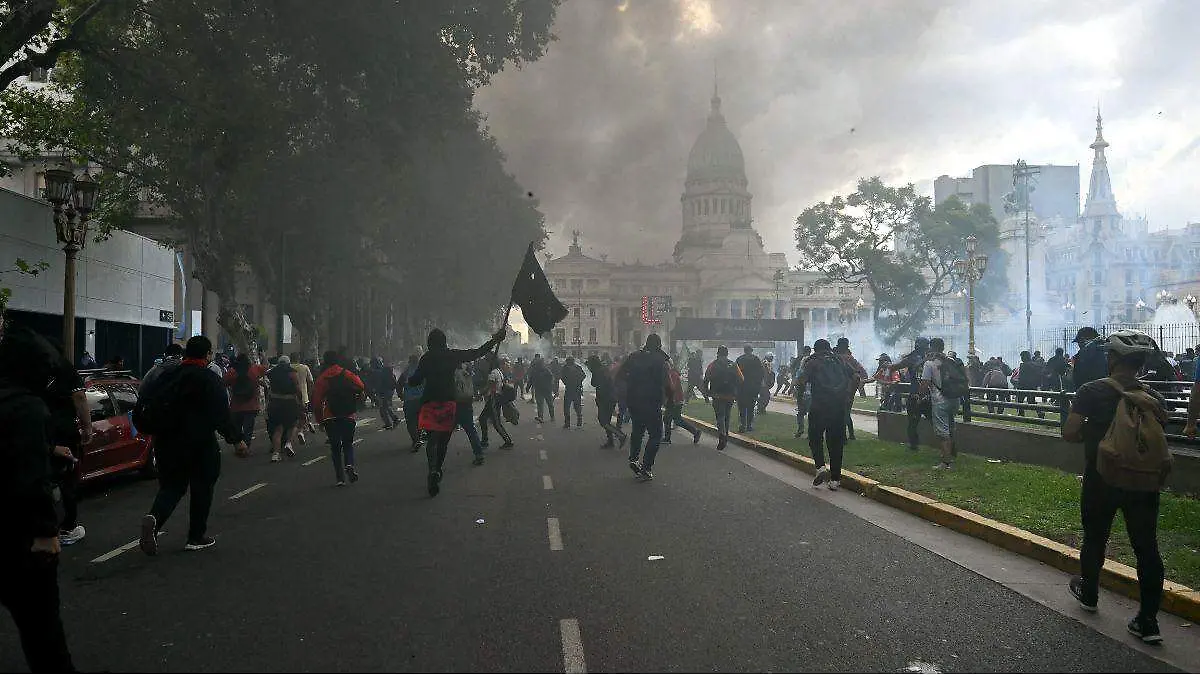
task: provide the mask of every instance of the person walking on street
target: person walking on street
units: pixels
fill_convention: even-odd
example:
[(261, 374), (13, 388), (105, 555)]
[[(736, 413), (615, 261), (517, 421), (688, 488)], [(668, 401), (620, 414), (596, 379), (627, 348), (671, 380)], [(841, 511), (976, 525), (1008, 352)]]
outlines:
[(702, 391), (706, 398), (711, 399), (715, 415), (715, 421), (718, 431), (718, 450), (723, 450), (727, 445), (730, 429), (732, 407), (736, 399), (743, 380), (743, 376), (737, 364), (728, 358), (728, 346), (722, 345), (718, 347), (716, 359), (708, 365), (702, 380)]
[(465, 363), (459, 365), (454, 374), (456, 397), (456, 426), (462, 428), (471, 446), (473, 454), (473, 465), (478, 466), (484, 463), (484, 448), (480, 439), (473, 410), (473, 404), (475, 392), (473, 377), (470, 364)]
[(544, 423), (544, 415), (547, 411), (551, 422), (555, 419), (553, 399), (553, 391), (555, 383), (554, 375), (542, 357), (537, 355), (531, 365), (529, 373), (530, 385), (533, 391), (533, 396), (537, 410), (537, 415), (535, 419), (539, 424)]
[(402, 399), (402, 408), (405, 418), (406, 428), (411, 440), (411, 448), (413, 453), (419, 452), (422, 446), (422, 433), (419, 427), (419, 418), (424, 391), (424, 384), (414, 385), (410, 383), (411, 377), (415, 374), (419, 364), (419, 357), (415, 354), (411, 354), (408, 359), (408, 365), (399, 377), (399, 381)]
[[(1083, 540), (1080, 550), (1080, 575), (1071, 579), (1067, 588), (1085, 610), (1095, 612), (1098, 606), (1100, 575), (1105, 559), (1105, 549), (1117, 510), (1121, 511), (1136, 560), (1139, 594), (1139, 613), (1127, 624), (1128, 631), (1150, 645), (1163, 642), (1157, 619), (1164, 586), (1164, 567), (1157, 539), (1160, 493), (1170, 468), (1170, 455), (1161, 426), (1168, 421), (1162, 395), (1138, 383), (1137, 375), (1149, 357), (1160, 352), (1151, 337), (1132, 330), (1112, 332), (1100, 345), (1105, 353), (1107, 377), (1085, 383), (1078, 390), (1062, 431), (1062, 439), (1084, 445), (1085, 468), (1080, 494)], [(1190, 409), (1184, 434), (1194, 438), (1196, 433), (1195, 416)], [(1145, 470), (1131, 476), (1128, 466)], [(1129, 423), (1136, 423), (1137, 429), (1129, 429)]]
[(326, 362), (332, 364), (321, 373), (316, 382), (313, 398), (314, 409), (318, 423), (324, 427), (329, 438), (337, 487), (345, 486), (347, 477), (352, 484), (359, 480), (353, 447), (357, 421), (356, 414), (360, 404), (364, 401), (366, 389), (360, 377), (340, 364), (337, 352), (329, 351), (325, 354)]
[(613, 424), (613, 419), (617, 406), (617, 396), (614, 383), (608, 367), (594, 354), (585, 362), (591, 374), (591, 381), (595, 391), (598, 423), (605, 432), (607, 441), (600, 448), (614, 448), (614, 440), (619, 441), (619, 446), (624, 447), (628, 437), (622, 430)]
[(481, 443), (484, 448), (488, 447), (489, 422), (504, 442), (500, 449), (506, 449), (514, 447), (513, 441), (504, 426), (502, 390), (506, 382), (503, 371), (495, 354), (491, 354), (486, 357), (485, 361), (488, 374), (483, 397), (483, 409), (478, 418), (481, 435)]
[(802, 438), (805, 431), (805, 418), (811, 409), (812, 397), (811, 383), (804, 386), (798, 386), (798, 382), (803, 369), (803, 364), (812, 354), (812, 346), (804, 345), (796, 362), (792, 375), (792, 392), (796, 402), (796, 411), (797, 427), (794, 437)]
[(245, 442), (247, 453), (253, 443), (256, 420), (261, 409), (260, 396), (263, 378), (268, 370), (265, 366), (251, 363), (247, 354), (241, 353), (234, 358), (224, 380), (224, 384), (228, 389), (229, 406), (235, 420), (241, 430), (241, 436)]
[(668, 361), (668, 395), (665, 405), (663, 420), (664, 425), (663, 444), (671, 444), (672, 427), (676, 426), (691, 434), (693, 439), (693, 444), (698, 444), (701, 437), (701, 431), (695, 426), (683, 418), (682, 414), (685, 398), (681, 380), (681, 374), (673, 362)]
[(583, 385), (586, 375), (582, 367), (578, 365), (573, 356), (568, 356), (561, 370), (560, 379), (564, 386), (563, 412), (564, 418), (564, 429), (570, 429), (570, 409), (574, 407), (577, 427), (582, 427), (582, 395)]
[(687, 367), (688, 383), (685, 398), (688, 402), (696, 397), (696, 392), (701, 387), (704, 371), (704, 366), (701, 353), (699, 350), (692, 353), (687, 362)]
[(953, 442), (953, 416), (959, 402), (957, 398), (952, 398), (943, 394), (944, 380), (944, 369), (948, 363), (944, 352), (944, 341), (940, 338), (934, 338), (929, 341), (929, 348), (919, 381), (919, 392), (922, 399), (928, 402), (931, 421), (941, 447), (940, 462), (934, 469), (951, 470), (954, 455)]
[(760, 392), (764, 374), (763, 362), (753, 352), (753, 346), (745, 345), (744, 354), (737, 359), (736, 363), (742, 374), (743, 378), (739, 388), (737, 400), (739, 412), (739, 433), (752, 432), (755, 409)]
[(390, 430), (399, 425), (399, 419), (393, 406), (393, 396), (396, 389), (397, 381), (392, 368), (386, 365), (382, 357), (376, 357), (372, 362), (370, 372), (371, 386), (375, 393), (375, 397), (378, 407), (381, 421), (384, 429)]
[[(846, 429), (845, 417), (858, 385), (856, 372), (841, 356), (834, 353), (827, 340), (819, 339), (814, 343), (812, 356), (805, 360), (800, 375), (793, 381), (797, 388), (812, 385), (812, 406), (808, 420), (809, 445), (813, 460), (817, 467), (813, 485), (818, 486), (827, 481), (829, 490), (839, 490)], [(826, 461), (823, 445), (827, 445), (829, 456), (828, 467)]]
[(58, 582), (58, 557), (60, 553), (59, 525), (52, 494), (49, 456), (52, 449), (52, 414), (42, 396), (60, 358), (66, 360), (43, 338), (25, 327), (9, 326), (0, 340), (0, 426), (5, 432), (4, 444), (0, 444), (0, 507), (5, 515), (0, 521), (0, 603), (9, 612), (16, 627), (27, 666), (31, 672), (76, 673), (60, 615), (61, 606)]
[[(85, 394), (85, 384), (77, 369), (64, 357), (56, 357), (63, 352), (57, 340), (48, 340), (56, 354), (50, 380), (46, 386), (43, 398), (50, 412), (51, 419), (50, 440), (54, 449), (51, 455), (52, 474), (60, 492), (63, 512), (59, 533), (60, 543), (64, 546), (72, 545), (86, 537), (86, 530), (78, 521), (78, 497), (80, 478), (80, 461), (85, 447), (92, 441), (93, 433), (90, 414)], [(170, 353), (173, 347), (182, 354), (182, 348), (174, 344), (167, 347)]]
[(231, 413), (230, 404), (222, 383), (208, 367), (212, 354), (212, 342), (204, 336), (194, 336), (186, 343), (183, 361), (177, 367), (163, 373), (140, 393), (137, 410), (150, 410), (148, 432), (154, 434), (159, 488), (150, 511), (142, 517), (139, 545), (144, 554), (154, 556), (158, 551), (158, 534), (186, 492), (190, 490), (189, 527), (185, 550), (199, 550), (214, 546), (215, 539), (207, 534), (207, 523), (216, 482), (220, 474), (220, 452), (216, 437), (218, 433), (242, 455), (247, 450), (242, 430)]
[(272, 452), (270, 462), (281, 462), (283, 452), (291, 459), (296, 455), (291, 439), (300, 421), (303, 409), (303, 405), (301, 401), (299, 376), (292, 367), (290, 357), (284, 355), (279, 357), (276, 364), (267, 373), (268, 388), (266, 418), (268, 436), (270, 440)]
[[(669, 358), (661, 349), (661, 339), (655, 332), (647, 337), (644, 348), (630, 355), (621, 365), (620, 379), (627, 384), (627, 402), (632, 422), (629, 458), (629, 465), (640, 482), (654, 480), (653, 467), (662, 437), (662, 409), (669, 384), (667, 363)], [(643, 457), (641, 452), (643, 436), (648, 436)]]
[(454, 374), (459, 365), (473, 361), (488, 353), (506, 338), (506, 331), (502, 328), (487, 342), (474, 350), (452, 350), (448, 348), (446, 336), (442, 330), (436, 328), (430, 331), (427, 340), (428, 351), (421, 357), (416, 369), (407, 381), (408, 385), (415, 386), (424, 385), (420, 418), (420, 428), (428, 433), (427, 458), (428, 467), (427, 488), (430, 497), (439, 495), (443, 466), (449, 442), (455, 427), (457, 394)]
[(293, 353), (290, 358), (292, 368), (296, 372), (301, 404), (301, 416), (293, 432), (293, 439), (298, 441), (302, 444), (306, 443), (305, 430), (315, 432), (312, 419), (311, 398), (315, 382), (310, 366), (303, 362), (301, 353)]

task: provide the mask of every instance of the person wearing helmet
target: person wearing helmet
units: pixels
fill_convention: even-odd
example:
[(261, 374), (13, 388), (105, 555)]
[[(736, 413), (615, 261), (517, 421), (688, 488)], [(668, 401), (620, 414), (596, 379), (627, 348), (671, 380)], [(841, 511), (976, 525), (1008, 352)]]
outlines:
[(1123, 390), (1140, 389), (1151, 394), (1159, 403), (1155, 415), (1164, 423), (1166, 416), (1161, 395), (1140, 385), (1136, 377), (1149, 357), (1158, 353), (1158, 347), (1150, 337), (1137, 331), (1121, 330), (1109, 334), (1099, 346), (1105, 350), (1108, 377), (1086, 383), (1079, 388), (1062, 431), (1062, 438), (1069, 442), (1082, 442), (1084, 446), (1085, 466), (1081, 492), (1081, 518), (1084, 535), (1080, 551), (1081, 575), (1070, 580), (1069, 591), (1086, 611), (1097, 611), (1099, 577), (1105, 556), (1105, 550), (1116, 511), (1121, 510), (1136, 558), (1141, 610), (1128, 624), (1128, 630), (1146, 643), (1156, 644), (1162, 641), (1156, 617), (1159, 609), (1164, 583), (1164, 568), (1158, 545), (1156, 531), (1160, 497), (1158, 491), (1138, 491), (1121, 488), (1107, 483), (1097, 468), (1098, 449), (1117, 413)]

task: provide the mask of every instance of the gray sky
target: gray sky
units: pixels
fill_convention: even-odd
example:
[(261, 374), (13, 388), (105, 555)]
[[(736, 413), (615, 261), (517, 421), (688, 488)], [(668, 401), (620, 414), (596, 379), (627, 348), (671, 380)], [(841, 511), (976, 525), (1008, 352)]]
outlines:
[(1152, 228), (1178, 227), (1200, 218), (1195, 176), (1200, 174), (1200, 41), (1191, 34), (1200, 23), (1200, 0), (847, 0), (565, 0), (555, 25), (559, 39), (540, 62), (502, 73), (476, 97), (517, 178), (538, 196), (552, 230), (551, 251), (565, 253), (568, 230), (581, 229), (589, 252), (621, 260), (667, 260), (680, 232), (679, 203), (688, 151), (705, 124), (716, 64), (726, 120), (744, 148), (757, 228), (772, 251), (783, 251), (794, 261), (793, 222), (806, 206), (850, 189), (860, 176), (879, 175), (889, 182), (914, 182), (931, 195), (933, 178), (941, 174), (967, 175), (973, 166), (1025, 158), (1031, 163), (1080, 164), (1086, 190), (1097, 101), (1102, 105), (1113, 185), (1123, 214), (1148, 213)]

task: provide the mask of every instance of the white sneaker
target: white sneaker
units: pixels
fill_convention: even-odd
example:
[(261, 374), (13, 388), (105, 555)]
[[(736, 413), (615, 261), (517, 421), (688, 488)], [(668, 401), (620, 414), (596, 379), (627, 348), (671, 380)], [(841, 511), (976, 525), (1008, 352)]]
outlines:
[(826, 465), (822, 465), (817, 468), (813, 482), (813, 486), (815, 487), (819, 486), (827, 480), (829, 476), (829, 470)]
[(78, 525), (70, 531), (60, 531), (59, 538), (60, 544), (63, 546), (69, 546), (85, 538), (86, 534), (85, 528), (81, 525)]
[(284, 450), (289, 458), (296, 456), (296, 452), (290, 442), (284, 445)]
[(279, 462), (282, 460), (281, 454), (278, 452), (273, 452), (270, 458), (270, 462), (274, 463)]
[(307, 444), (306, 443), (306, 438), (304, 432), (298, 432), (297, 434), (297, 438), (299, 442), (303, 445)]
[(827, 484), (828, 489), (832, 491), (837, 491), (840, 487), (840, 480), (830, 480)]

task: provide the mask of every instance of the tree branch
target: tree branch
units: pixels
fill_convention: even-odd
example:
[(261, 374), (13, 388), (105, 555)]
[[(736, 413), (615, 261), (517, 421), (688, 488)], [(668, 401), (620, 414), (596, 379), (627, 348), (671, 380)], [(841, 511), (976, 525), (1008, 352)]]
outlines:
[[(29, 75), (37, 68), (49, 69), (55, 65), (59, 57), (66, 52), (78, 50), (84, 44), (83, 37), (88, 22), (111, 0), (94, 0), (72, 23), (66, 35), (51, 42), (44, 52), (29, 53), (0, 72), (0, 91), (20, 77)], [(32, 0), (26, 7), (35, 6), (34, 16), (27, 16), (25, 21), (16, 26), (11, 34), (4, 36), (4, 30), (11, 21), (0, 29), (0, 45), (12, 45), (11, 53), (15, 55), (26, 44), (49, 25), (53, 14), (54, 0)], [(15, 13), (19, 16), (23, 13), (19, 10)], [(45, 5), (49, 5), (50, 9), (46, 12)], [(20, 43), (15, 42), (20, 37)]]

